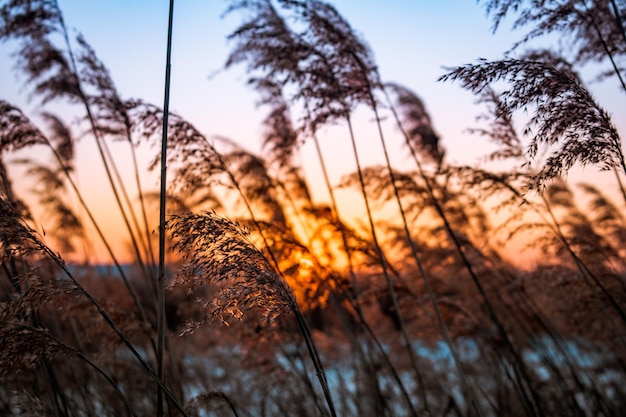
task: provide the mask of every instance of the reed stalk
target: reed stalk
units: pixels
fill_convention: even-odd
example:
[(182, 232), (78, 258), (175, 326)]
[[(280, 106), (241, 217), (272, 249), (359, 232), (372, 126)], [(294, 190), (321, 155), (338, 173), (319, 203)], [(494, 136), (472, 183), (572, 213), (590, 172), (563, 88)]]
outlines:
[(162, 387), (164, 380), (165, 331), (165, 260), (166, 220), (167, 183), (166, 179), (167, 169), (167, 152), (169, 105), (170, 100), (171, 68), (172, 37), (173, 25), (174, 0), (170, 0), (169, 5), (166, 55), (165, 78), (163, 115), (161, 149), (161, 159), (159, 229), (159, 258), (158, 287), (157, 298), (158, 302), (157, 315), (157, 376), (161, 383), (159, 386), (157, 397), (157, 417), (163, 417), (163, 392)]
[[(59, 346), (66, 354), (70, 354), (75, 356), (85, 363), (105, 379), (110, 386), (112, 387), (116, 394), (124, 404), (129, 414), (135, 417), (139, 417), (138, 413), (130, 403), (122, 391), (114, 378), (82, 352), (56, 338), (49, 333), (36, 327), (32, 327), (15, 323), (10, 324), (18, 329), (31, 333), (37, 334), (37, 336), (48, 340), (51, 345)], [(63, 412), (56, 411), (58, 415), (69, 416), (70, 414), (67, 408), (66, 400), (64, 401)], [(45, 359), (47, 372), (52, 372), (49, 361)], [(56, 382), (57, 387), (58, 389), (58, 382)]]
[(113, 330), (120, 340), (129, 350), (146, 372), (157, 384), (174, 405), (185, 417), (189, 417), (185, 410), (168, 388), (163, 383), (152, 368), (126, 336), (111, 317), (85, 288), (79, 282), (68, 268), (64, 261), (38, 238), (35, 231), (21, 221), (15, 214), (10, 214), (13, 217), (11, 226), (15, 228), (18, 234), (31, 243), (44, 255), (60, 268), (76, 289), (97, 311), (99, 315), (103, 318), (106, 324)]
[[(327, 381), (323, 365), (308, 325), (297, 303), (293, 303), (291, 308), (297, 320), (298, 325), (306, 344), (308, 350), (316, 371), (317, 376), (323, 391), (326, 402), (332, 417), (337, 417), (331, 393)], [(284, 280), (284, 278), (277, 259), (271, 249), (271, 247), (263, 230), (255, 215), (250, 203), (238, 181), (235, 176), (226, 164), (222, 156), (205, 137), (206, 143), (216, 156), (219, 163), (233, 185), (237, 190), (250, 216), (251, 220), (256, 227), (259, 233), (277, 274)]]
[[(401, 214), (404, 231), (410, 246), (413, 257), (418, 267), (428, 295), (434, 310), (438, 325), (438, 329), (450, 351), (461, 380), (462, 389), (470, 399), (472, 406), (480, 416), (482, 413), (480, 410), (476, 396), (471, 388), (466, 374), (463, 368), (456, 348), (450, 336), (449, 332), (442, 315), (437, 298), (434, 292), (415, 243), (411, 235), (408, 225), (404, 208), (397, 188), (386, 145), (382, 135), (381, 121), (372, 95), (372, 105), (375, 115), (384, 152), (386, 163), (392, 185), (393, 183), (394, 194)], [(397, 112), (391, 101), (385, 88), (383, 87), (383, 93), (384, 93), (395, 121), (405, 140), (405, 142), (415, 162), (421, 177), (426, 181), (425, 172), (413, 146), (410, 141), (409, 136), (404, 128)], [(433, 200), (436, 197), (429, 192), (429, 197)]]
[[(372, 239), (376, 250), (389, 293), (393, 303), (394, 311), (400, 325), (401, 333), (405, 343), (405, 346), (409, 353), (411, 361), (420, 385), (420, 390), (424, 407), (428, 410), (428, 404), (422, 378), (417, 365), (412, 346), (410, 342), (395, 290), (388, 269), (388, 264), (378, 240), (371, 210), (365, 187), (365, 183), (352, 126), (350, 116), (346, 115), (345, 117), (349, 130), (354, 159), (357, 166), (357, 171), (362, 194), (364, 201)], [(417, 417), (417, 413), (410, 399), (408, 405), (413, 415)]]
[(58, 9), (59, 20), (62, 34), (66, 47), (72, 71), (71, 75), (74, 79), (77, 91), (78, 97), (84, 106), (89, 124), (90, 124), (97, 147), (99, 155), (103, 163), (109, 184), (114, 195), (114, 197), (127, 230), (138, 262), (143, 265), (140, 251), (133, 231), (125, 209), (121, 200), (118, 189), (115, 183), (111, 166), (115, 164), (113, 160), (108, 160), (106, 156), (106, 145), (99, 131), (97, 122), (85, 93), (83, 90), (75, 57), (70, 41), (68, 32), (61, 12), (56, 1), (54, 6)]
[(143, 322), (150, 323), (136, 291), (134, 287), (127, 276), (113, 251), (112, 247), (84, 199), (69, 171), (58, 152), (46, 138), (46, 144), (51, 150), (53, 154), (76, 196), (80, 204), (84, 210), (105, 248), (130, 294)]

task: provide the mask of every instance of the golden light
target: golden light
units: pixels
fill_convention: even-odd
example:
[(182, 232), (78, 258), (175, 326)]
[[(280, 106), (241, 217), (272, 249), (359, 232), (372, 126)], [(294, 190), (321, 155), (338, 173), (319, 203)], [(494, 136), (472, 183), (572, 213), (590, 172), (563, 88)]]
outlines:
[(302, 257), (299, 262), (300, 268), (303, 268), (308, 269), (313, 268), (314, 264), (313, 261), (305, 257)]

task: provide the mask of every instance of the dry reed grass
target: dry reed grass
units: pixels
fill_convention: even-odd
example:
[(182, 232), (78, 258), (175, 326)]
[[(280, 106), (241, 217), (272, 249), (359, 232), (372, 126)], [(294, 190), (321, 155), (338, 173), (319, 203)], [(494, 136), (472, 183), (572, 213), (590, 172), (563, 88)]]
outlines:
[[(623, 209), (592, 183), (575, 188), (560, 179), (575, 163), (613, 170), (618, 180), (626, 173), (620, 134), (574, 70), (595, 58), (618, 62), (626, 49), (621, 2), (599, 0), (592, 9), (571, 1), (547, 9), (537, 2), (487, 1), (496, 26), (513, 13), (519, 27), (533, 27), (523, 41), (567, 27), (575, 31), (573, 64), (547, 51), (530, 51), (513, 59), (462, 66), (443, 76), (479, 93), (479, 102), (488, 109), (475, 133), (491, 139), (498, 147), (487, 159), (511, 161), (507, 172), (451, 165), (422, 99), (397, 83), (382, 84), (370, 51), (334, 6), (318, 0), (232, 1), (227, 12), (248, 14), (229, 38), (235, 43), (226, 67), (244, 63), (268, 113), (264, 123), (265, 155), (255, 155), (228, 138), (209, 138), (182, 117), (140, 100), (122, 100), (107, 70), (84, 38), (78, 35), (73, 51), (57, 1), (9, 0), (0, 5), (0, 39), (17, 41), (18, 68), (34, 95), (47, 107), (62, 99), (83, 107), (89, 132), (100, 145), (118, 201), (134, 249), (136, 268), (129, 274), (120, 264), (115, 274), (104, 276), (93, 265), (67, 266), (62, 258), (76, 248), (89, 246), (83, 224), (70, 199), (82, 200), (75, 180), (72, 131), (60, 117), (48, 112), (41, 130), (16, 106), (0, 101), (0, 415), (110, 416), (133, 415), (449, 416), (620, 416), (625, 406), (625, 223)], [(386, 166), (361, 167), (338, 186), (359, 189), (369, 207), (368, 225), (345, 223), (334, 199), (335, 188), (326, 177), (331, 206), (317, 203), (296, 160), (302, 141), (314, 140), (322, 156), (315, 132), (328, 123), (344, 123), (357, 154), (350, 116), (358, 106), (368, 106), (379, 123), (386, 116), (397, 118), (404, 143), (416, 163), (414, 170), (400, 171), (388, 157)], [(166, 122), (169, 190), (156, 196), (169, 202), (168, 293), (157, 301), (148, 213), (149, 193), (141, 193), (141, 208), (132, 207), (105, 142), (121, 139), (134, 146), (160, 140)], [(52, 163), (24, 159), (28, 177), (39, 182), (34, 191), (49, 218), (34, 218), (11, 179), (10, 156), (16, 151), (44, 146), (55, 157)], [(501, 256), (500, 247), (519, 237), (544, 254), (535, 267), (520, 269)], [(515, 112), (529, 105), (534, 109), (524, 136), (515, 128)], [(386, 88), (396, 100), (393, 109), (380, 104)], [(401, 220), (380, 215), (391, 207), (401, 210)], [(492, 88), (494, 80), (510, 84), (503, 93)], [(493, 225), (491, 210), (501, 211), (503, 222)], [(544, 162), (537, 159), (543, 146), (553, 152)], [(135, 180), (141, 191), (141, 170), (135, 165)], [(148, 169), (159, 167), (159, 154)]]

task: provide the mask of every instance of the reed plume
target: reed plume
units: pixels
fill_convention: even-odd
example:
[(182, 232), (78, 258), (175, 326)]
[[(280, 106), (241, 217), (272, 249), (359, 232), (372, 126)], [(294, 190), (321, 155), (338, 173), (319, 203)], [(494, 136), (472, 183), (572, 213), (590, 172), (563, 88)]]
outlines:
[[(254, 246), (248, 229), (235, 222), (219, 216), (213, 212), (205, 212), (201, 214), (172, 215), (168, 221), (167, 229), (173, 240), (173, 247), (180, 255), (184, 264), (172, 285), (185, 287), (190, 291), (206, 285), (215, 285), (218, 289), (213, 299), (202, 301), (207, 309), (207, 319), (218, 319), (226, 323), (233, 318), (241, 318), (246, 311), (255, 308), (270, 322), (295, 308), (295, 300), (289, 288), (277, 274), (263, 253)], [(202, 320), (192, 326), (196, 327), (207, 321)]]
[(578, 65), (609, 58), (612, 69), (601, 73), (600, 77), (617, 76), (625, 92), (626, 86), (623, 73), (624, 69), (621, 63), (626, 53), (626, 29), (624, 22), (626, 17), (624, 5), (615, 0), (594, 0), (589, 5), (587, 1), (569, 1), (557, 2), (547, 5), (538, 1), (500, 0), (486, 0), (485, 7), (488, 15), (492, 17), (494, 34), (506, 18), (513, 18), (513, 29), (531, 28), (512, 48), (514, 49), (542, 36), (557, 35), (565, 42), (565, 49), (571, 52), (571, 57)]
[(556, 148), (533, 178), (529, 185), (533, 189), (539, 189), (548, 182), (565, 174), (574, 164), (589, 165), (597, 165), (604, 170), (618, 168), (626, 174), (626, 165), (621, 145), (621, 138), (608, 113), (599, 105), (577, 77), (550, 64), (538, 61), (509, 59), (500, 61), (489, 62), (482, 60), (477, 63), (459, 67), (440, 77), (440, 81), (460, 81), (465, 88), (477, 93), (496, 81), (503, 81), (510, 84), (509, 88), (501, 93), (496, 115), (508, 117), (514, 112), (527, 107), (533, 108), (532, 113), (524, 131), (531, 139), (526, 151), (529, 167), (542, 146)]

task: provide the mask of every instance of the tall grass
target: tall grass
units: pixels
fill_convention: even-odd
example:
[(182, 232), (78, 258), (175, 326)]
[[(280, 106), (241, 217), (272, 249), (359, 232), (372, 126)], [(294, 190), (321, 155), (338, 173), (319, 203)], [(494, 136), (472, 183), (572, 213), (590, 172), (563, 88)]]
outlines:
[[(48, 112), (41, 127), (11, 103), (0, 100), (0, 415), (363, 416), (620, 416), (626, 404), (625, 219), (622, 202), (614, 203), (600, 184), (571, 185), (563, 176), (577, 164), (612, 170), (620, 189), (626, 171), (619, 130), (574, 70), (592, 60), (607, 59), (618, 82), (626, 41), (619, 1), (557, 3), (552, 9), (537, 3), (485, 1), (496, 29), (505, 17), (520, 13), (516, 26), (532, 28), (512, 53), (531, 39), (567, 27), (579, 36), (572, 40), (573, 62), (548, 51), (524, 51), (516, 58), (461, 66), (441, 76), (479, 94), (479, 104), (489, 111), (471, 131), (492, 141), (498, 147), (487, 159), (508, 162), (507, 170), (453, 165), (445, 158), (445, 139), (438, 136), (422, 99), (398, 84), (382, 84), (371, 52), (334, 6), (319, 0), (250, 0), (229, 2), (228, 13), (245, 17), (228, 38), (234, 43), (226, 68), (243, 63), (268, 115), (264, 122), (264, 155), (253, 154), (232, 139), (200, 133), (188, 119), (169, 111), (167, 87), (163, 109), (140, 99), (122, 100), (104, 66), (82, 35), (71, 40), (57, 2), (10, 0), (0, 4), (0, 39), (17, 41), (18, 70), (27, 74), (27, 85)], [(75, 166), (74, 129), (52, 111), (61, 100), (82, 107), (88, 134), (95, 140), (127, 230), (136, 262), (122, 266), (115, 258), (113, 245), (82, 195)], [(329, 123), (345, 126), (357, 169), (333, 186), (323, 156), (335, 150), (318, 135)], [(367, 110), (374, 115), (373, 125), (384, 152), (384, 166), (363, 166), (358, 156), (363, 143), (351, 124), (356, 111)], [(314, 141), (331, 204), (319, 202), (297, 160), (305, 141)], [(121, 138), (129, 144), (139, 204), (135, 206), (106, 142)], [(84, 216), (93, 224), (117, 268), (109, 273), (88, 262), (91, 243)], [(356, 189), (366, 209), (364, 221), (348, 222), (336, 197), (337, 187)], [(524, 269), (508, 261), (500, 247), (520, 243), (545, 255)], [(135, 147), (158, 143), (161, 149), (144, 172), (136, 163)], [(404, 144), (415, 166), (399, 170), (387, 150), (395, 143)], [(160, 170), (161, 190), (142, 192), (148, 170)], [(40, 148), (53, 157), (52, 162), (12, 156)], [(517, 129), (516, 112), (529, 107), (531, 112), (526, 129)], [(44, 216), (26, 204), (28, 179)], [(82, 266), (63, 261), (79, 248), (84, 248)], [(154, 250), (154, 231), (147, 225), (159, 223), (158, 255)], [(15, 164), (26, 168), (25, 178), (11, 178)], [(392, 135), (384, 129), (387, 118), (398, 127)], [(148, 205), (159, 200), (158, 220)], [(154, 273), (155, 254), (159, 260), (158, 277)]]

